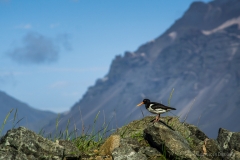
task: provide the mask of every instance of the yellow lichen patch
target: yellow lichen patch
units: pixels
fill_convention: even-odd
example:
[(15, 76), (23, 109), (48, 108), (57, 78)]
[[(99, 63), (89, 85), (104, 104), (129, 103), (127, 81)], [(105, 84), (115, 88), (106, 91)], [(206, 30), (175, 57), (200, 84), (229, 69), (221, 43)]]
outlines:
[(205, 155), (207, 155), (207, 151), (206, 147), (208, 139), (206, 138), (204, 141), (204, 143), (202, 147), (203, 153)]
[(100, 155), (111, 155), (112, 151), (116, 148), (119, 147), (120, 143), (120, 136), (118, 135), (111, 135), (100, 148), (99, 151)]

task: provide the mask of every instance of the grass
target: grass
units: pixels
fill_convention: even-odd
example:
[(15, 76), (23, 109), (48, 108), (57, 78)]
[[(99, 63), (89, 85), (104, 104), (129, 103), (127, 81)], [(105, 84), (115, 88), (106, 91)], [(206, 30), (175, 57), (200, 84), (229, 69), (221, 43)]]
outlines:
[[(6, 124), (8, 119), (9, 119), (9, 117), (14, 110), (14, 109), (11, 109), (6, 116), (3, 123), (2, 124), (0, 130), (0, 136), (1, 138), (2, 134), (4, 128)], [(20, 123), (19, 122), (24, 118), (22, 118), (16, 122), (17, 117), (17, 113), (18, 111), (19, 110), (15, 109), (14, 117), (13, 116), (12, 125), (12, 129), (15, 128), (16, 125)]]
[[(79, 131), (77, 128), (75, 123), (74, 126), (74, 130), (70, 132), (69, 129), (70, 124), (70, 120), (68, 120), (65, 131), (59, 131), (59, 124), (61, 120), (61, 118), (59, 114), (56, 119), (55, 129), (55, 133), (52, 137), (52, 134), (47, 135), (48, 139), (53, 141), (60, 140), (65, 140), (72, 141), (77, 147), (81, 152), (84, 155), (95, 155), (94, 150), (97, 150), (103, 142), (107, 137), (107, 133), (111, 132), (112, 131), (108, 129), (109, 127), (109, 122), (108, 124), (104, 122), (100, 129), (96, 131), (96, 125), (99, 117), (100, 111), (97, 114), (94, 119), (92, 127), (87, 129), (84, 125), (81, 114), (81, 110), (80, 112), (80, 116), (82, 124), (81, 133), (80, 135), (78, 132)], [(44, 135), (44, 132), (42, 128), (40, 134)]]
[(12, 108), (6, 116), (0, 130), (0, 138), (2, 134), (2, 132), (7, 121), (9, 117), (13, 110)]
[[(83, 154), (92, 155), (94, 155), (94, 150), (97, 150), (103, 142), (107, 136), (106, 137), (107, 132), (109, 132), (108, 128), (109, 124), (107, 124), (104, 122), (100, 130), (96, 131), (95, 129), (96, 125), (100, 112), (98, 112), (94, 120), (93, 125), (89, 134), (84, 132), (79, 136), (72, 140), (73, 142), (79, 149)], [(85, 131), (85, 128), (83, 124), (82, 126), (82, 131)], [(83, 123), (83, 121), (81, 122)]]

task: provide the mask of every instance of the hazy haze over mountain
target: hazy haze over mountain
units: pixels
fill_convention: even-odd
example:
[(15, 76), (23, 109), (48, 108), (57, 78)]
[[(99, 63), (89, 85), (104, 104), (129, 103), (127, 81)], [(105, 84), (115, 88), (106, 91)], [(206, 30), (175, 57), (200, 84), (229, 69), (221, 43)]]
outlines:
[[(1, 124), (3, 123), (7, 115), (10, 111), (12, 108), (13, 110), (9, 117), (8, 117), (6, 125), (4, 127), (3, 133), (10, 129), (14, 126), (16, 127), (20, 126), (24, 126), (38, 133), (45, 124), (51, 119), (56, 117), (56, 114), (52, 112), (46, 111), (42, 111), (35, 109), (24, 103), (12, 97), (1, 91), (0, 92), (0, 105), (1, 109), (0, 116), (0, 120)], [(14, 116), (15, 112), (17, 113), (15, 119), (15, 123), (14, 120)], [(20, 121), (19, 122), (19, 123), (16, 122)], [(17, 108), (17, 112), (16, 111)]]
[[(216, 137), (218, 128), (221, 127), (234, 131), (239, 131), (240, 127), (236, 122), (240, 121), (240, 34), (240, 0), (216, 0), (210, 3), (194, 2), (185, 13), (183, 17), (176, 21), (166, 32), (156, 39), (141, 46), (134, 52), (127, 52), (122, 56), (116, 56), (111, 65), (109, 72), (104, 78), (97, 80), (95, 85), (89, 88), (83, 98), (72, 107), (69, 113), (62, 115), (60, 127), (65, 129), (68, 118), (77, 125), (81, 129), (80, 110), (85, 124), (86, 125), (92, 124), (94, 117), (100, 110), (101, 112), (98, 123), (112, 120), (112, 126), (115, 128), (135, 119), (142, 117), (141, 109), (134, 107), (144, 98), (148, 98), (151, 100), (160, 102), (167, 104), (169, 95), (172, 89), (175, 89), (171, 102), (171, 106), (177, 108), (174, 113), (184, 118), (189, 111), (187, 122), (192, 123), (196, 125), (211, 137)], [(50, 132), (55, 124), (55, 121), (51, 121), (46, 128)], [(148, 114), (143, 107), (144, 115)]]

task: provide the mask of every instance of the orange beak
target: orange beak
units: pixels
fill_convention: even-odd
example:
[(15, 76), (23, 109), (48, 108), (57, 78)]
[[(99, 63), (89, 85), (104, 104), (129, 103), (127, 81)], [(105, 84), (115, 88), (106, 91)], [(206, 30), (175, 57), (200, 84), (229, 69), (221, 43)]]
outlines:
[(141, 106), (141, 105), (145, 103), (142, 102), (138, 104), (137, 107)]

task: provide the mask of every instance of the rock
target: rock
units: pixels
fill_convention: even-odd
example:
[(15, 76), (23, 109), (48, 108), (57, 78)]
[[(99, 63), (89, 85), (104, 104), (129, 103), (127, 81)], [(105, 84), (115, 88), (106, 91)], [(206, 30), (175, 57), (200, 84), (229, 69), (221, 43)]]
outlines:
[(141, 153), (145, 155), (147, 155), (145, 156), (149, 159), (157, 159), (159, 157), (163, 157), (163, 155), (156, 149), (152, 147), (142, 147), (139, 149), (139, 153)]
[(220, 127), (218, 134), (217, 140), (220, 146), (222, 152), (225, 153), (230, 153), (232, 150), (233, 149), (236, 151), (240, 152), (240, 132), (231, 132), (225, 129), (221, 128)]
[(189, 124), (185, 123), (187, 124), (185, 124), (187, 128), (188, 126), (189, 131), (190, 129), (191, 135), (193, 135), (200, 140), (203, 141), (207, 138), (208, 138), (205, 133), (200, 130), (200, 129), (193, 125)]
[(221, 154), (219, 145), (216, 140), (211, 139), (207, 139), (207, 137), (204, 141), (203, 148), (203, 156), (204, 154), (207, 158), (217, 160), (222, 160), (222, 158), (223, 158)]
[(116, 160), (132, 160), (136, 159), (143, 160), (147, 160), (147, 156), (140, 152), (138, 152), (140, 148), (140, 147), (139, 143), (135, 140), (129, 138), (127, 139), (121, 139), (120, 143), (120, 147), (116, 148), (112, 153), (113, 159)]
[(112, 157), (107, 156), (109, 157), (98, 156), (94, 158), (96, 159), (94, 160), (112, 160)]
[(117, 129), (117, 131), (113, 134), (117, 134), (121, 136), (122, 137), (127, 138), (132, 137), (132, 138), (137, 136), (138, 135), (142, 134), (144, 129), (151, 123), (149, 122), (155, 118), (156, 117), (151, 116), (147, 116), (140, 120), (135, 120), (126, 125), (125, 125), (122, 127)]
[[(113, 133), (121, 136), (120, 147), (115, 149), (113, 152), (123, 159), (132, 155), (137, 156), (138, 154), (142, 154), (149, 159), (154, 159), (154, 157), (164, 157), (168, 159), (195, 159), (208, 160), (212, 159), (216, 160), (227, 159), (237, 159), (239, 155), (238, 147), (239, 137), (239, 133), (229, 132), (229, 131), (221, 129), (219, 136), (223, 138), (216, 140), (208, 138), (205, 133), (195, 126), (190, 124), (180, 122), (177, 117), (161, 117), (161, 121), (157, 123), (150, 122), (154, 117), (150, 116), (142, 119), (134, 121), (118, 129), (116, 133)], [(228, 144), (234, 147), (230, 149), (227, 145), (227, 150), (223, 153), (223, 143), (227, 140)], [(233, 137), (233, 141), (231, 140)], [(126, 154), (125, 156), (122, 154)]]
[(120, 136), (118, 135), (111, 135), (100, 148), (100, 155), (111, 155), (112, 151), (116, 148), (119, 147), (120, 143)]
[(120, 144), (119, 148), (116, 148), (112, 153), (113, 158), (116, 159), (142, 159), (151, 159), (153, 160), (163, 156), (158, 150), (152, 147), (148, 146), (142, 146), (136, 139), (128, 138), (121, 138), (120, 143)]
[(220, 128), (218, 134), (217, 140), (219, 144), (222, 151), (226, 151), (226, 150), (230, 151), (229, 144), (230, 140), (232, 136), (232, 132), (229, 132), (229, 131), (222, 128)]
[(232, 150), (230, 154), (229, 155), (225, 155), (225, 159), (230, 160), (239, 160), (240, 158), (240, 152), (236, 151), (237, 150)]
[(137, 153), (135, 150), (134, 151), (132, 147), (128, 146), (123, 146), (125, 147), (120, 147), (115, 149), (112, 154), (114, 160), (128, 160), (132, 159), (132, 160), (136, 159), (143, 160), (147, 160), (147, 158), (144, 154), (140, 153)]
[(187, 159), (196, 160), (198, 159), (196, 155), (190, 150), (190, 147), (186, 139), (178, 132), (170, 129), (164, 125), (159, 123), (155, 123), (152, 125), (147, 127), (144, 131), (145, 137), (151, 145), (159, 150), (164, 154), (171, 159)]
[(68, 141), (56, 141), (56, 143), (49, 140), (29, 130), (24, 127), (20, 127), (16, 129), (9, 130), (5, 136), (1, 138), (0, 143), (0, 160), (13, 160), (11, 159), (20, 160), (29, 160), (27, 159), (36, 160), (40, 159), (51, 160), (61, 160), (65, 158), (66, 160), (69, 159), (80, 159), (80, 152), (77, 148), (77, 147), (72, 144)]
[(151, 121), (156, 118), (152, 116), (147, 116), (140, 120), (137, 120), (133, 121), (126, 125), (118, 129), (117, 130), (114, 134), (120, 135), (123, 138), (131, 138), (137, 140), (140, 144), (142, 146), (149, 146), (148, 142), (144, 139), (143, 132), (143, 130), (149, 125), (153, 123), (149, 121)]
[[(161, 117), (161, 122), (159, 123), (155, 123), (153, 126), (153, 122), (149, 122), (155, 118), (155, 117), (151, 116), (149, 116), (140, 120), (137, 120), (130, 123), (117, 130), (118, 131), (114, 134), (118, 134), (122, 136), (120, 137), (128, 138), (137, 139), (141, 146), (138, 152), (143, 153), (148, 158), (165, 156), (169, 156), (169, 155), (168, 151), (172, 152), (176, 152), (175, 151), (167, 150), (163, 150), (162, 148), (162, 144), (157, 145), (153, 143), (151, 143), (151, 139), (149, 142), (148, 136), (146, 136), (145, 131), (150, 127), (154, 127), (154, 125), (160, 125), (165, 128), (166, 132), (162, 133), (162, 135), (166, 136), (170, 136), (172, 132), (175, 134), (175, 140), (179, 139), (180, 136), (180, 142), (179, 146), (185, 147), (185, 148), (189, 154), (191, 154), (195, 159), (196, 157), (207, 160), (208, 159), (203, 153), (203, 149), (204, 141), (207, 137), (203, 132), (193, 125), (192, 125), (185, 123), (180, 122), (178, 118), (176, 117)], [(175, 141), (173, 142), (169, 142), (170, 145), (175, 145)], [(210, 153), (211, 149), (207, 148), (204, 146), (209, 153)], [(143, 151), (145, 147), (147, 150)], [(207, 146), (208, 148), (209, 144), (209, 142)], [(149, 146), (149, 150), (147, 149)], [(152, 157), (148, 156), (152, 155)], [(151, 154), (149, 153), (152, 152)], [(175, 156), (178, 157), (180, 156)]]
[(75, 144), (70, 141), (66, 140), (57, 140), (56, 143), (58, 142), (59, 145), (64, 147), (64, 157), (66, 157), (68, 159), (75, 158), (80, 156), (80, 152), (78, 148), (77, 148)]
[(120, 147), (129, 146), (135, 150), (136, 151), (138, 151), (140, 149), (141, 145), (140, 144), (136, 139), (132, 138), (121, 138), (120, 143)]
[(240, 159), (240, 132), (231, 132), (225, 129), (221, 128), (220, 127), (218, 134), (217, 140), (219, 144), (221, 152), (220, 153), (221, 156), (226, 159), (233, 160), (237, 159), (236, 160)]

